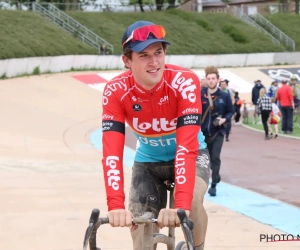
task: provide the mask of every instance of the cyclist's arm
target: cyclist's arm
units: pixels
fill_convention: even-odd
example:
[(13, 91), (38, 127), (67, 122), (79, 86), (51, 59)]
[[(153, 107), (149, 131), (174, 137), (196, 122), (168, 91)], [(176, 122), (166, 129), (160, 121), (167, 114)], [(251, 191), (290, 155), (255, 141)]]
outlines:
[[(200, 131), (202, 108), (200, 90), (200, 83), (197, 76), (192, 73), (187, 73), (182, 79), (186, 78), (186, 82), (181, 83), (177, 89), (178, 111), (178, 116), (176, 138), (177, 145), (175, 159), (175, 182), (176, 186), (175, 201), (175, 208), (181, 208), (186, 210), (190, 210), (192, 201), (195, 182), (196, 164), (196, 160), (200, 146), (198, 140), (198, 134)], [(190, 84), (185, 84), (190, 82)]]
[(125, 209), (124, 202), (125, 198), (124, 191), (123, 162), (123, 155), (125, 139), (125, 116), (123, 108), (121, 103), (120, 98), (117, 97), (117, 93), (109, 90), (106, 91), (108, 84), (107, 84), (104, 90), (103, 102), (102, 107), (103, 107), (102, 124), (103, 138), (102, 136), (103, 152), (103, 157), (102, 161), (104, 178), (106, 190), (107, 202), (108, 207), (108, 211), (118, 209)]

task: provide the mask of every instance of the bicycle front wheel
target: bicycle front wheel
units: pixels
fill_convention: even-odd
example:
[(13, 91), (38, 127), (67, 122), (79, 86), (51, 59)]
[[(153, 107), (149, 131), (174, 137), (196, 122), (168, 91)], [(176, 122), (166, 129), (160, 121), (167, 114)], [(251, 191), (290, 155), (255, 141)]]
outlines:
[(180, 241), (182, 242), (179, 242), (175, 248), (175, 250), (188, 250), (188, 248), (185, 241)]

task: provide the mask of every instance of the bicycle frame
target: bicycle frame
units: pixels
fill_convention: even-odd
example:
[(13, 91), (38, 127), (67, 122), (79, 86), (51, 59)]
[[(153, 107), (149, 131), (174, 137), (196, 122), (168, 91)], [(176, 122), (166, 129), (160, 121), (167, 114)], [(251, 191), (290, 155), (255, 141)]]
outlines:
[[(143, 250), (150, 250), (154, 249), (155, 250), (158, 243), (162, 243), (167, 245), (167, 250), (174, 250), (175, 244), (175, 228), (168, 228), (168, 236), (160, 233), (153, 234), (153, 229), (154, 225), (150, 222), (151, 223), (146, 223), (144, 224), (143, 243)], [(172, 188), (169, 192), (169, 208), (173, 208), (174, 206), (174, 196), (173, 198), (174, 189)], [(134, 224), (140, 224), (138, 223), (134, 222), (136, 223)]]

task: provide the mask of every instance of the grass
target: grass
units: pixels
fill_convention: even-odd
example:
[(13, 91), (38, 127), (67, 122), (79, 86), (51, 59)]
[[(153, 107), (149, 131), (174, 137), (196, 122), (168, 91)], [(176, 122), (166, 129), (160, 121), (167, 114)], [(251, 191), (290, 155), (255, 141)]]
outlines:
[[(263, 125), (261, 124), (253, 124), (251, 118), (251, 116), (248, 120), (248, 123), (242, 123), (246, 126), (248, 126), (255, 129), (259, 130), (264, 131)], [(298, 121), (294, 121), (294, 127), (293, 125), (294, 134), (285, 134), (285, 136), (299, 137), (300, 139), (300, 128), (298, 128)], [(284, 134), (281, 132), (281, 121), (278, 126), (279, 131), (279, 135), (280, 135)], [(273, 134), (275, 134), (274, 131), (275, 131), (273, 125), (272, 128)]]
[(283, 14), (270, 14), (265, 16), (266, 20), (267, 19), (278, 28), (295, 41), (296, 46), (296, 50), (299, 51), (300, 49), (300, 34), (299, 30), (300, 22), (300, 15), (290, 14), (285, 14), (281, 13)]
[(127, 26), (138, 20), (145, 20), (154, 22), (165, 26), (167, 33), (166, 40), (170, 41), (172, 45), (168, 48), (168, 54), (186, 55), (191, 54), (220, 54), (243, 53), (274, 52), (285, 51), (283, 47), (274, 44), (269, 37), (265, 35), (238, 19), (227, 14), (217, 13), (190, 13), (174, 9), (164, 12), (128, 13), (109, 13), (111, 12), (98, 13), (66, 12), (68, 14), (106, 40), (113, 45), (116, 54), (121, 54), (121, 38)]
[(31, 12), (19, 11), (10, 11), (0, 10), (0, 59), (19, 58), (27, 57), (44, 56), (70, 55), (83, 54), (97, 54), (97, 50), (81, 42), (80, 40), (76, 39), (71, 35), (45, 19), (39, 15)]
[[(198, 54), (225, 54), (244, 53), (277, 52), (284, 51), (284, 48), (273, 43), (270, 38), (238, 19), (227, 14), (219, 13), (190, 13), (174, 9), (164, 12), (128, 13), (116, 13), (108, 12), (100, 13), (66, 12), (87, 27), (114, 45), (115, 50), (114, 54), (121, 54), (121, 39), (124, 31), (128, 25), (138, 20), (148, 20), (165, 26), (167, 33), (166, 39), (172, 43), (167, 54), (181, 55)], [(93, 54), (97, 54), (97, 50), (75, 38), (74, 35), (69, 34), (36, 13), (21, 11), (12, 11), (0, 10), (0, 59), (66, 55)]]

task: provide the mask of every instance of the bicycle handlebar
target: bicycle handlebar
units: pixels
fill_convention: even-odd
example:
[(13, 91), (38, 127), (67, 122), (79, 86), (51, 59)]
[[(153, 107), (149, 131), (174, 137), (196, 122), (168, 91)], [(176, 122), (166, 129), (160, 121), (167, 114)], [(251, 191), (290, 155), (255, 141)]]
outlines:
[(188, 249), (189, 250), (195, 250), (195, 247), (193, 235), (194, 224), (192, 220), (190, 220), (186, 214), (185, 210), (181, 209), (180, 208), (177, 212), (177, 214), (179, 218), (181, 223), (181, 227), (184, 234), (185, 239)]
[[(96, 234), (98, 229), (100, 225), (109, 223), (108, 217), (100, 217), (100, 209), (93, 209), (89, 221), (89, 225), (87, 229), (85, 234), (83, 246), (83, 250), (86, 250), (89, 242), (90, 250), (98, 250), (96, 242)], [(194, 243), (193, 234), (194, 222), (187, 217), (185, 210), (179, 209), (177, 213), (181, 223), (181, 227), (183, 231), (185, 239), (187, 244), (188, 250), (195, 250)], [(158, 221), (152, 217), (152, 213), (145, 213), (143, 216), (131, 219), (133, 224), (155, 223)]]

